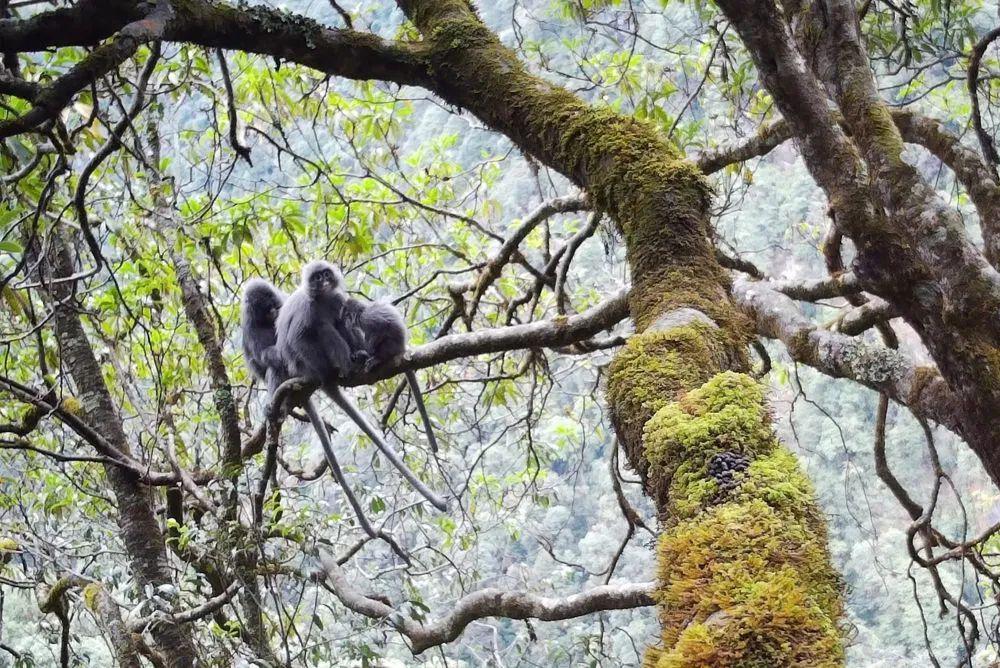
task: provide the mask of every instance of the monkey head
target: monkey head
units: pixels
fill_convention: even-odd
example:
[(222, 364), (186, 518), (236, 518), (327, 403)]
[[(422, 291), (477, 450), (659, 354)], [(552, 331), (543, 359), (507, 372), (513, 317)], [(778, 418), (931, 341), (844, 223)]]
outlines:
[(273, 326), (284, 300), (283, 295), (279, 292), (267, 281), (257, 278), (253, 278), (248, 281), (244, 289), (243, 306), (243, 321), (260, 326)]
[(322, 260), (309, 262), (302, 268), (302, 286), (311, 298), (327, 295), (341, 289), (343, 284), (343, 277), (335, 266)]

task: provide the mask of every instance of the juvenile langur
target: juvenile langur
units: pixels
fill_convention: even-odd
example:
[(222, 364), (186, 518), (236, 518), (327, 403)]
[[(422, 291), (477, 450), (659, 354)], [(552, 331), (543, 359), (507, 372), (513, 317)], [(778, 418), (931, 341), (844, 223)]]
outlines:
[(330, 397), (376, 445), (412, 486), (434, 506), (442, 511), (447, 510), (446, 502), (422, 483), (341, 390), (337, 382), (353, 370), (352, 349), (348, 342), (356, 335), (348, 329), (343, 318), (345, 305), (348, 299), (340, 272), (332, 265), (323, 261), (312, 261), (303, 268), (301, 284), (286, 301), (280, 310), (276, 324), (277, 336), (277, 348), (290, 375), (303, 377), (319, 384)]
[[(363, 363), (363, 370), (367, 373), (385, 364), (398, 362), (405, 352), (408, 332), (402, 316), (398, 309), (391, 303), (382, 301), (365, 304), (355, 299), (348, 299), (344, 308), (344, 320), (350, 329), (353, 340), (349, 341), (354, 349), (353, 359)], [(404, 372), (421, 417), (430, 447), (433, 453), (437, 453), (438, 445), (415, 373), (410, 368)]]
[[(242, 344), (248, 368), (257, 379), (267, 384), (268, 400), (270, 404), (278, 387), (289, 378), (286, 368), (276, 348), (276, 319), (282, 306), (286, 299), (284, 294), (267, 281), (255, 278), (248, 281), (244, 289), (241, 312), (242, 328)], [(351, 490), (335, 455), (327, 429), (311, 399), (307, 399), (303, 407), (318, 437), (331, 472), (347, 498), (363, 531), (371, 538), (382, 538), (408, 563), (409, 558), (390, 536), (382, 531), (376, 531), (369, 522), (359, 502)]]

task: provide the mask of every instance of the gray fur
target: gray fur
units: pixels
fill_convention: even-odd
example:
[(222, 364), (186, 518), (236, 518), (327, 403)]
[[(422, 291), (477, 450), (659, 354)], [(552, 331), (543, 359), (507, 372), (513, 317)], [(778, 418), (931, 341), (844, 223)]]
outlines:
[[(275, 346), (277, 338), (276, 321), (279, 311), (286, 300), (285, 295), (270, 283), (262, 279), (254, 278), (247, 283), (244, 289), (241, 311), (243, 340), (242, 344), (247, 365), (253, 375), (268, 384), (268, 402), (272, 399), (278, 386), (289, 377), (281, 356)], [(362, 507), (350, 488), (337, 460), (325, 425), (312, 400), (308, 398), (304, 405), (305, 411), (316, 432), (331, 472), (343, 491), (361, 527), (368, 536), (385, 540), (396, 553), (409, 564), (409, 556), (386, 532), (374, 529), (365, 515)]]
[[(348, 299), (343, 312), (343, 317), (354, 338), (360, 338), (363, 343), (360, 356), (356, 351), (352, 359), (358, 362), (363, 362), (363, 368), (366, 373), (388, 363), (397, 362), (405, 353), (408, 335), (408, 331), (402, 316), (398, 309), (390, 302), (382, 301), (366, 304), (354, 299)], [(411, 370), (405, 370), (405, 374), (424, 426), (430, 448), (434, 453), (438, 453), (438, 445), (415, 373)], [(352, 348), (357, 346), (352, 340)]]
[(280, 355), (275, 347), (276, 339), (275, 321), (279, 311), (286, 299), (283, 293), (266, 280), (255, 278), (248, 281), (244, 289), (241, 307), (242, 335), (242, 345), (247, 366), (256, 379), (267, 384), (269, 401), (277, 388), (288, 376)]
[(302, 377), (325, 386), (350, 373), (353, 367), (350, 347), (343, 335), (342, 313), (347, 296), (343, 289), (343, 278), (335, 266), (323, 261), (315, 261), (307, 264), (302, 271), (302, 282), (282, 306), (276, 322), (277, 347), (290, 375)]
[[(364, 348), (369, 358), (365, 363), (364, 371), (368, 372), (384, 364), (398, 360), (405, 352), (408, 332), (401, 314), (395, 306), (388, 302), (373, 302), (356, 310), (355, 320), (357, 328), (363, 336)], [(358, 304), (357, 299), (351, 301)]]
[(437, 508), (443, 511), (447, 508), (445, 501), (430, 490), (412, 473), (399, 456), (384, 440), (339, 387), (338, 381), (352, 372), (355, 365), (350, 342), (354, 343), (354, 350), (360, 350), (359, 332), (345, 318), (345, 306), (353, 303), (344, 290), (342, 274), (332, 265), (324, 261), (313, 261), (303, 267), (301, 284), (284, 303), (276, 320), (277, 338), (276, 345), (288, 373), (318, 383), (330, 397), (376, 445), (418, 492)]

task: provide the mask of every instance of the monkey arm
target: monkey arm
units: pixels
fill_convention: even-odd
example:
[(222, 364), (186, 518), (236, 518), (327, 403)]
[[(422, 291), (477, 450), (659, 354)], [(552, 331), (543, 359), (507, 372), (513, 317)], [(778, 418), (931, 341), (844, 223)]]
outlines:
[(353, 371), (352, 351), (350, 346), (335, 323), (327, 322), (319, 329), (319, 340), (322, 344), (315, 346), (318, 354), (322, 355), (328, 365), (329, 374), (321, 380), (327, 381), (348, 375)]
[(284, 361), (276, 345), (265, 347), (259, 354), (261, 363), (267, 367), (272, 368), (281, 368), (285, 366)]

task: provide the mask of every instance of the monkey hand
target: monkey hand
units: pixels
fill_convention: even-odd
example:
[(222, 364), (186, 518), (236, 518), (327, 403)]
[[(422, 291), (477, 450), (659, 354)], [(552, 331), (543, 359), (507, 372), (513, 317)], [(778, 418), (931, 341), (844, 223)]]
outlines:
[(358, 349), (360, 350), (354, 350), (351, 354), (351, 361), (353, 364), (355, 370), (361, 369), (368, 370), (368, 366), (374, 358), (366, 351)]

